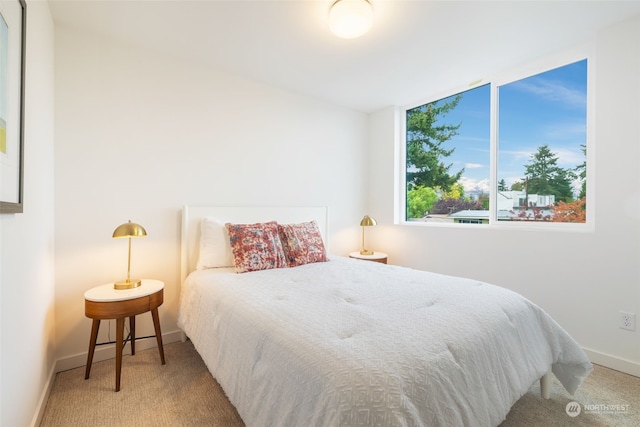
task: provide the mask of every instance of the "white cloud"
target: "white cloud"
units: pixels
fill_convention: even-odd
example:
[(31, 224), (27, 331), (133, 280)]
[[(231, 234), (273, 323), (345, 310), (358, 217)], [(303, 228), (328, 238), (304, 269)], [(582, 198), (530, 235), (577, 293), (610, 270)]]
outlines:
[(566, 123), (556, 124), (549, 126), (545, 129), (545, 137), (554, 140), (586, 140), (586, 127), (584, 123), (579, 122), (575, 123)]
[(459, 181), (463, 186), (465, 193), (476, 192), (481, 191), (488, 194), (490, 190), (489, 179), (477, 180), (463, 176)]
[(519, 163), (525, 163), (530, 160), (532, 155), (533, 155), (535, 150), (500, 150), (498, 154), (502, 157), (509, 158), (509, 162), (517, 161)]
[(483, 168), (484, 166), (484, 165), (476, 163), (466, 163), (464, 167), (466, 168), (464, 169), (474, 169)]
[(586, 94), (582, 91), (567, 87), (557, 82), (538, 77), (539, 78), (530, 78), (525, 81), (521, 81), (512, 83), (513, 87), (554, 102), (559, 102), (569, 107), (576, 108), (585, 108), (586, 102)]
[(582, 151), (562, 148), (554, 149), (553, 152), (557, 155), (558, 159), (558, 166), (565, 168), (573, 168), (578, 165), (583, 163), (585, 161), (585, 157)]

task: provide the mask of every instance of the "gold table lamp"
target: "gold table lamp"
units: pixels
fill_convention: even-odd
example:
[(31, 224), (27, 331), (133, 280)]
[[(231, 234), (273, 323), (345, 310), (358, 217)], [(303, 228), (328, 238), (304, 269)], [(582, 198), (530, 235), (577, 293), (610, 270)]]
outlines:
[(375, 219), (366, 215), (365, 215), (361, 221), (359, 226), (362, 226), (362, 248), (360, 252), (360, 254), (365, 255), (373, 255), (374, 252), (370, 250), (365, 249), (365, 230), (364, 232), (365, 227), (370, 226), (375, 226), (377, 223)]
[(131, 237), (143, 237), (147, 235), (146, 231), (140, 224), (132, 223), (130, 220), (126, 223), (122, 224), (115, 229), (112, 238), (128, 238), (128, 258), (127, 279), (119, 281), (114, 284), (114, 288), (118, 290), (135, 288), (141, 285), (141, 279), (131, 279), (130, 276), (131, 254)]

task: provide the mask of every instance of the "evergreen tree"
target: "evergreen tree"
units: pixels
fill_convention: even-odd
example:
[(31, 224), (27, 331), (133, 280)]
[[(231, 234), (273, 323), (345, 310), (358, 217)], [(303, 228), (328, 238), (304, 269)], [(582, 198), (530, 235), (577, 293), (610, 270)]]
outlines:
[(555, 196), (556, 203), (559, 202), (569, 202), (573, 201), (573, 190), (571, 184), (571, 180), (572, 182), (570, 171), (560, 168), (559, 168), (557, 173), (551, 178), (551, 184), (552, 192)]
[(408, 188), (415, 186), (438, 188), (446, 192), (461, 178), (464, 169), (454, 174), (450, 173), (451, 164), (445, 165), (442, 160), (450, 155), (455, 151), (455, 147), (450, 149), (444, 148), (444, 143), (456, 135), (460, 125), (435, 125), (439, 117), (445, 115), (455, 107), (463, 95), (457, 95), (451, 101), (440, 104), (438, 101), (415, 108), (407, 111), (407, 162), (406, 167)]
[(581, 183), (581, 189), (578, 196), (578, 199), (582, 199), (586, 198), (586, 145), (582, 144), (581, 149), (585, 157), (585, 159), (583, 163), (577, 166), (574, 170), (576, 177)]
[(551, 195), (555, 196), (556, 202), (573, 200), (572, 196), (570, 175), (568, 171), (562, 168), (557, 165), (558, 157), (550, 149), (546, 144), (539, 147), (536, 153), (531, 156), (531, 160), (529, 164), (525, 165), (525, 183), (527, 194)]

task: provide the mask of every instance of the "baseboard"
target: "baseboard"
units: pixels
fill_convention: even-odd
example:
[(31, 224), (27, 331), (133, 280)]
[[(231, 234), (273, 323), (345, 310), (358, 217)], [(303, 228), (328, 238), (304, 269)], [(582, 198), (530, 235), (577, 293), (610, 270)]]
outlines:
[(638, 377), (640, 377), (640, 363), (638, 363), (600, 352), (584, 348), (583, 349), (591, 361), (593, 363), (631, 375)]
[(44, 414), (44, 410), (46, 406), (54, 381), (56, 373), (55, 364), (53, 364), (49, 373), (48, 378), (37, 405), (35, 413), (31, 422), (30, 427), (36, 427), (40, 425)]
[[(84, 352), (57, 360), (55, 367), (55, 373), (84, 366), (86, 365), (87, 357), (88, 352)], [(114, 358), (115, 356), (115, 344), (111, 344), (96, 348), (93, 359), (93, 363)], [(155, 347), (157, 346), (156, 339), (154, 338), (136, 339), (136, 351), (140, 351)], [(177, 330), (171, 332), (162, 334), (163, 340), (163, 344), (167, 344), (181, 340), (182, 331)], [(130, 347), (128, 343), (124, 349), (124, 354), (128, 354)]]

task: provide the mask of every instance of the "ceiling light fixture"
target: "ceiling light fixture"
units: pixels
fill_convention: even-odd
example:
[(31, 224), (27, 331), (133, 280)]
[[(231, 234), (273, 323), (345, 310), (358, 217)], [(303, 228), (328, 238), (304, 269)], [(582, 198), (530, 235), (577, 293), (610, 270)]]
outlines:
[(348, 39), (358, 37), (369, 31), (372, 25), (373, 17), (373, 11), (371, 3), (367, 0), (336, 0), (331, 7), (329, 15), (330, 28), (333, 33), (339, 37)]

